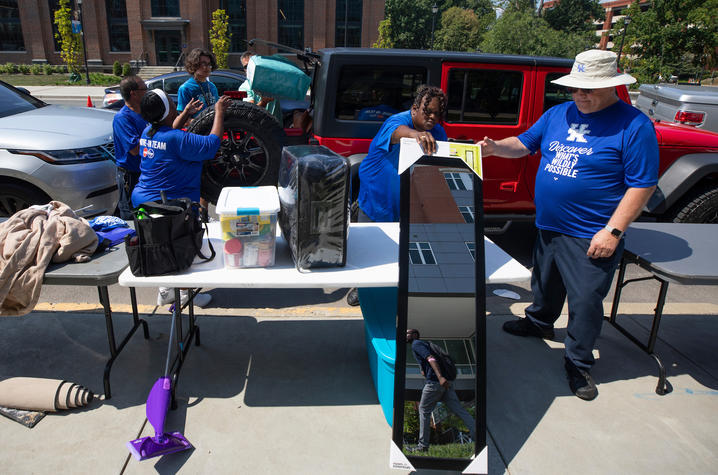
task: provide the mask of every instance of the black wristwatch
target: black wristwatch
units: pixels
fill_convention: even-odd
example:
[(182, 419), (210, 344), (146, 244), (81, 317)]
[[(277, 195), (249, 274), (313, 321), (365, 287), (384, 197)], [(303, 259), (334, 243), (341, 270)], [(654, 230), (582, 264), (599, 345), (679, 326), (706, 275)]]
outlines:
[(620, 230), (619, 229), (607, 224), (604, 228), (612, 234), (612, 235), (618, 239), (622, 239), (621, 238), (625, 232)]

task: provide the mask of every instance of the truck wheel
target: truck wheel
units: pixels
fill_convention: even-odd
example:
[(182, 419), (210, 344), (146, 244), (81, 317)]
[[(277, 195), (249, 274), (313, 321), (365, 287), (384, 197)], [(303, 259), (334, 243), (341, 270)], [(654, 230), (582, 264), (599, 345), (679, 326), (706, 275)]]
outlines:
[[(286, 140), (284, 131), (274, 118), (265, 110), (252, 104), (240, 101), (233, 101), (226, 110), (224, 120), (224, 133), (219, 151), (214, 159), (205, 162), (203, 167), (201, 189), (202, 197), (215, 204), (223, 187), (277, 185), (278, 172), (282, 148)], [(211, 108), (194, 120), (188, 129), (189, 132), (206, 135), (211, 131), (215, 112)]]
[(51, 199), (44, 193), (30, 186), (26, 186), (16, 183), (10, 183), (2, 182), (0, 185), (0, 217), (10, 217), (18, 211), (35, 204), (47, 204)]
[(688, 194), (674, 206), (673, 214), (669, 217), (672, 222), (679, 223), (718, 223), (718, 187), (714, 184), (710, 184), (694, 191)]

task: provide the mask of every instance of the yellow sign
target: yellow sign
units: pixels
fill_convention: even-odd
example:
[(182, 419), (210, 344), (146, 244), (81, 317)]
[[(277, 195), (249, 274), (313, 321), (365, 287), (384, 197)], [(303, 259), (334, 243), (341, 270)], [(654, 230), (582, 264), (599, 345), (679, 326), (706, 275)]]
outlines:
[(451, 157), (457, 157), (461, 159), (471, 167), (478, 176), (483, 179), (481, 148), (479, 144), (468, 144), (451, 142), (449, 145)]

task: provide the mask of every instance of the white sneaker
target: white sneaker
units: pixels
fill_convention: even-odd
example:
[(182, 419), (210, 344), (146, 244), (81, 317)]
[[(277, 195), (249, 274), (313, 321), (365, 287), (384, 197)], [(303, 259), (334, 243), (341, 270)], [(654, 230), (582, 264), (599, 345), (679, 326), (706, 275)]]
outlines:
[(175, 296), (174, 289), (165, 287), (159, 287), (158, 291), (157, 302), (157, 306), (162, 306), (170, 304), (174, 302)]
[[(206, 293), (202, 293), (195, 295), (193, 301), (194, 305), (198, 307), (203, 308), (211, 302), (212, 296)], [(183, 307), (186, 304), (189, 298), (189, 291), (185, 289), (181, 290), (180, 289), (181, 303)]]

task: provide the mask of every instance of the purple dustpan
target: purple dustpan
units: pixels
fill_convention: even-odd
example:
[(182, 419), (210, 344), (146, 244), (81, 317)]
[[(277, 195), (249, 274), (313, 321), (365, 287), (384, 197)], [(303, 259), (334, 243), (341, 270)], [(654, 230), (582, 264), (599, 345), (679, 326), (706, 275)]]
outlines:
[(171, 380), (168, 376), (157, 379), (151, 390), (146, 403), (146, 414), (148, 420), (155, 430), (155, 436), (144, 437), (127, 442), (127, 447), (136, 459), (140, 461), (193, 448), (192, 444), (179, 432), (164, 433), (164, 424), (171, 397)]

